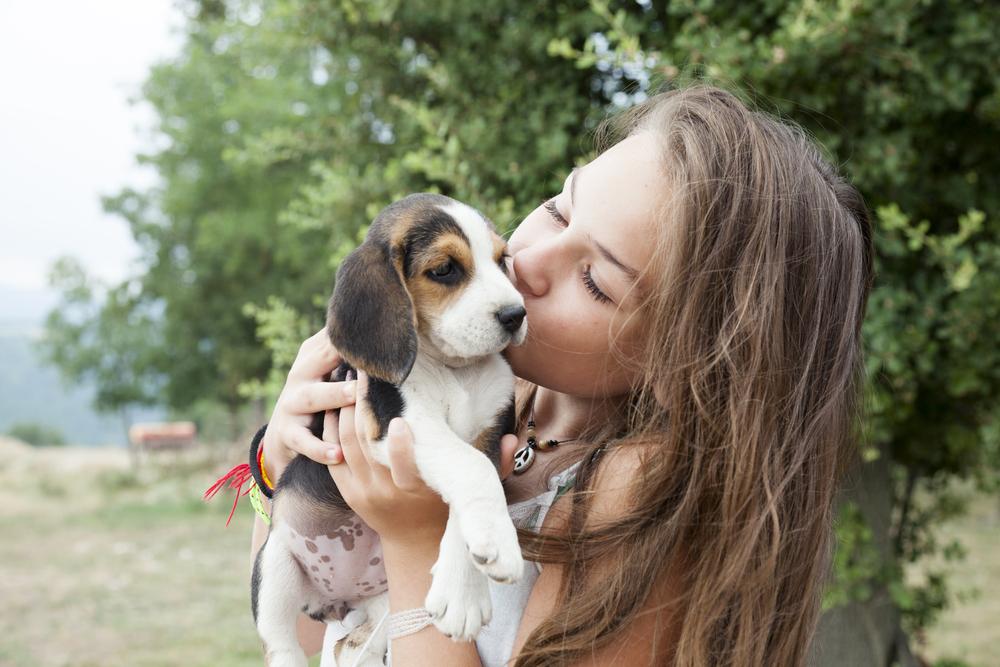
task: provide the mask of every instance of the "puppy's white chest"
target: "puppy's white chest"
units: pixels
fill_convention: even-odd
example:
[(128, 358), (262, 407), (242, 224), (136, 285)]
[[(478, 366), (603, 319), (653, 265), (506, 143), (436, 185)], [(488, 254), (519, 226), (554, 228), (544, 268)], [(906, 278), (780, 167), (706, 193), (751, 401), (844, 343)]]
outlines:
[(461, 439), (472, 443), (485, 427), (494, 423), (499, 412), (507, 406), (513, 393), (513, 377), (505, 361), (496, 354), (496, 358), (472, 366), (454, 369), (443, 369), (418, 363), (404, 387), (404, 399), (406, 403), (406, 413), (414, 411), (444, 419), (452, 431)]
[(453, 392), (451, 404), (447, 408), (447, 421), (452, 430), (462, 439), (471, 443), (478, 435), (486, 421), (483, 417), (481, 408), (477, 410), (471, 395), (466, 390)]

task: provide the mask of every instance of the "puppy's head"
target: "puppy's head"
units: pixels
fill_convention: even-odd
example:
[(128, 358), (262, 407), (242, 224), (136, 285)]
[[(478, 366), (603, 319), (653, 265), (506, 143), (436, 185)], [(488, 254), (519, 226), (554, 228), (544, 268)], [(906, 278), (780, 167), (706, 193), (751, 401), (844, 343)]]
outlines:
[(469, 206), (441, 195), (415, 194), (394, 203), (382, 211), (371, 225), (365, 242), (346, 258), (338, 271), (335, 289), (329, 305), (327, 328), (333, 344), (350, 364), (380, 378), (399, 385), (407, 377), (415, 360), (420, 337), (442, 357), (458, 362), (498, 352), (511, 343), (523, 343), (527, 327), (522, 297), (506, 276), (505, 243), (486, 218)]

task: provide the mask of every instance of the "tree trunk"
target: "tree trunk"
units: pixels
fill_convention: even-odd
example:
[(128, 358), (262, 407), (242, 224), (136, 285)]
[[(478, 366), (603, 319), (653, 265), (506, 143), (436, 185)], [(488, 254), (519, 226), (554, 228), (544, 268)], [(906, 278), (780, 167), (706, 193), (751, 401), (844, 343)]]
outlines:
[[(808, 660), (809, 667), (888, 667), (891, 663), (903, 667), (916, 667), (917, 663), (910, 652), (905, 634), (901, 631), (899, 614), (885, 587), (878, 587), (868, 601), (855, 602), (830, 610), (823, 615)], [(850, 478), (842, 495), (842, 501), (852, 501), (857, 505), (872, 531), (874, 545), (883, 559), (894, 558), (890, 528), (892, 503), (888, 454), (884, 451), (879, 459), (864, 466)]]
[(140, 463), (139, 456), (138, 445), (134, 444), (129, 436), (129, 432), (131, 425), (131, 421), (127, 407), (121, 407), (119, 411), (119, 415), (122, 421), (124, 431), (128, 450), (131, 468), (134, 473), (138, 472)]

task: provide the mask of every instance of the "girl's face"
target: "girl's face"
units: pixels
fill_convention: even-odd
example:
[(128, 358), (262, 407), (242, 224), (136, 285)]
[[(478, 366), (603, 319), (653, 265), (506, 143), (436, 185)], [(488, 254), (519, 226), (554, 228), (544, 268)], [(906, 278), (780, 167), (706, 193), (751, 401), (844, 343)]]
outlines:
[(518, 227), (509, 240), (509, 276), (524, 297), (529, 335), (521, 346), (508, 346), (505, 355), (517, 376), (551, 389), (576, 396), (609, 397), (624, 394), (634, 382), (634, 374), (610, 355), (613, 337), (617, 348), (626, 354), (634, 352), (641, 341), (642, 325), (637, 316), (643, 289), (641, 275), (651, 257), (654, 214), (663, 180), (657, 158), (658, 143), (651, 134), (640, 133), (625, 139), (567, 177), (561, 192), (534, 210)]

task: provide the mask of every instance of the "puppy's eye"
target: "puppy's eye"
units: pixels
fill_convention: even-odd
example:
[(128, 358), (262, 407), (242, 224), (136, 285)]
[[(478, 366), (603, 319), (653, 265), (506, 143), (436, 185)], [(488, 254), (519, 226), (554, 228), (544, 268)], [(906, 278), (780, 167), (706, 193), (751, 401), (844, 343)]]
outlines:
[(511, 257), (505, 250), (498, 259), (497, 263), (500, 269), (506, 274), (507, 272), (507, 260)]
[(442, 278), (452, 275), (455, 269), (453, 264), (450, 260), (429, 271), (433, 277)]

